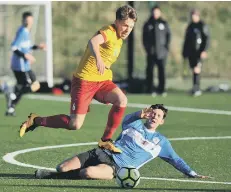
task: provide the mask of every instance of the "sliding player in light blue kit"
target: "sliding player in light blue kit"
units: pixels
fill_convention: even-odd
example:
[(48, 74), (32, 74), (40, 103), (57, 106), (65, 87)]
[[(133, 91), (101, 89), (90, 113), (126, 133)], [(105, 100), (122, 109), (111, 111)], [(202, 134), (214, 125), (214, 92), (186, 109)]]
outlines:
[[(64, 162), (57, 166), (57, 172), (52, 172), (45, 170), (37, 170), (35, 173), (35, 177), (41, 179), (112, 179), (115, 175), (117, 170), (121, 167), (133, 166), (138, 169), (144, 165), (157, 157), (159, 157), (187, 176), (194, 178), (208, 178), (208, 176), (199, 175), (188, 166), (185, 161), (176, 154), (167, 138), (156, 131), (157, 127), (163, 124), (168, 111), (162, 104), (157, 104), (150, 106), (152, 107), (127, 115), (124, 119), (122, 125), (122, 132), (115, 142), (115, 146), (121, 149), (122, 153), (113, 153), (105, 149), (97, 148), (80, 154), (64, 161)], [(144, 124), (141, 119), (147, 119)]]

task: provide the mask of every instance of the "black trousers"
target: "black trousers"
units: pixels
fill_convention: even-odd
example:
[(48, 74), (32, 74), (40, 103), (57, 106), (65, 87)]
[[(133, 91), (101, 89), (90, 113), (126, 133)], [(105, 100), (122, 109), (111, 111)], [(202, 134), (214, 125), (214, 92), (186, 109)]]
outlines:
[(189, 59), (189, 65), (191, 69), (192, 69), (198, 65), (198, 64), (202, 62), (201, 61), (200, 57), (196, 56), (189, 56), (188, 61)]
[[(149, 93), (153, 93), (151, 92), (156, 91), (159, 93), (163, 93), (165, 90), (166, 77), (165, 76), (165, 70), (166, 58), (162, 59), (157, 59), (157, 57), (153, 55), (148, 55), (147, 58), (146, 79), (146, 81), (147, 91)], [(158, 78), (159, 84), (157, 88), (155, 87), (153, 82), (154, 74), (154, 66), (156, 65), (158, 69)]]
[(23, 94), (30, 92), (31, 92), (31, 90), (30, 85), (34, 82), (36, 81), (36, 77), (33, 71), (31, 70), (26, 72), (17, 71), (13, 71), (16, 79), (17, 80), (17, 84), (15, 85), (14, 92), (16, 96), (16, 99), (12, 101), (12, 102), (9, 107), (15, 107), (15, 106), (20, 100)]

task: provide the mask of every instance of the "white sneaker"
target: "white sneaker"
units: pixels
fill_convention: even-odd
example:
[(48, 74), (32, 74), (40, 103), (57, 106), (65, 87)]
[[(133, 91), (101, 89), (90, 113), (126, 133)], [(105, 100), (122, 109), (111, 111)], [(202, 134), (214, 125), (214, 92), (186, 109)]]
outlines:
[(197, 97), (202, 95), (202, 91), (200, 90), (196, 91), (193, 93), (194, 98), (195, 97)]
[(154, 91), (151, 95), (152, 97), (156, 97), (157, 95), (156, 91), (155, 93)]
[(164, 92), (160, 94), (162, 97), (166, 97), (167, 96), (167, 92)]

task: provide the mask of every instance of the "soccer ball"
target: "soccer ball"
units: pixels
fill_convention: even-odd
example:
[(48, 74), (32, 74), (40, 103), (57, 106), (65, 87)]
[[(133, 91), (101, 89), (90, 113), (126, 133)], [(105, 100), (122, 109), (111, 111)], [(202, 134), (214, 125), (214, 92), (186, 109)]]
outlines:
[(119, 186), (123, 188), (133, 188), (137, 186), (139, 184), (140, 180), (140, 174), (138, 170), (135, 168), (130, 166), (128, 167), (121, 167), (118, 171), (116, 177), (116, 181)]

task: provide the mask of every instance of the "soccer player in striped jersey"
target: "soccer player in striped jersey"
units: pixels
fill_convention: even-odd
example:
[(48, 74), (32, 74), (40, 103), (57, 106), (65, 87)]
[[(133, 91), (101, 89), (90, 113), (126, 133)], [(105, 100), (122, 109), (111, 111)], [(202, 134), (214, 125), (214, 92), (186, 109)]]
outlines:
[[(35, 173), (35, 177), (39, 179), (112, 179), (116, 174), (117, 170), (121, 167), (126, 167), (131, 166), (138, 169), (152, 160), (158, 157), (165, 161), (184, 174), (189, 177), (196, 178), (209, 178), (207, 176), (198, 175), (173, 149), (168, 139), (160, 133), (156, 131), (157, 127), (164, 124), (164, 120), (168, 111), (162, 104), (156, 104), (146, 109), (127, 115), (122, 122), (122, 132), (115, 142), (116, 147), (118, 147), (123, 153), (112, 153), (107, 150), (98, 148), (80, 154), (68, 159), (59, 165), (57, 167), (57, 172), (52, 172), (45, 170), (37, 170)], [(146, 123), (142, 123), (142, 119), (146, 119)]]
[(34, 130), (36, 127), (41, 126), (53, 128), (62, 128), (70, 130), (79, 130), (82, 126), (90, 104), (93, 99), (105, 104), (111, 103), (112, 107), (108, 115), (108, 119), (104, 133), (99, 143), (100, 147), (105, 148), (113, 152), (118, 153), (122, 152), (119, 148), (115, 147), (111, 139), (114, 133), (120, 124), (127, 104), (127, 98), (123, 92), (112, 81), (112, 75), (111, 66), (118, 58), (124, 39), (126, 39), (132, 30), (137, 19), (136, 11), (130, 5), (126, 5), (119, 8), (116, 12), (116, 19), (114, 23), (100, 29), (90, 40), (83, 56), (78, 66), (73, 75), (71, 90), (71, 94), (70, 115), (65, 115), (61, 114), (47, 117), (40, 117), (35, 114), (31, 114), (28, 119), (20, 128), (20, 136), (22, 137), (25, 133), (25, 132)]
[(31, 69), (31, 64), (35, 63), (35, 59), (32, 54), (32, 51), (37, 49), (41, 49), (45, 50), (46, 46), (44, 43), (42, 43), (38, 45), (32, 45), (31, 42), (30, 31), (32, 27), (33, 23), (33, 16), (31, 12), (24, 12), (22, 16), (22, 26), (19, 27), (16, 34), (15, 38), (11, 45), (11, 46), (13, 53), (11, 60), (11, 68), (16, 78), (17, 82), (14, 89), (14, 92), (9, 94), (8, 97), (8, 108), (5, 114), (7, 116), (14, 116), (15, 114), (15, 107), (18, 103), (20, 100), (23, 94), (30, 92), (35, 92), (40, 88), (40, 84), (36, 79), (36, 77), (34, 73)]

